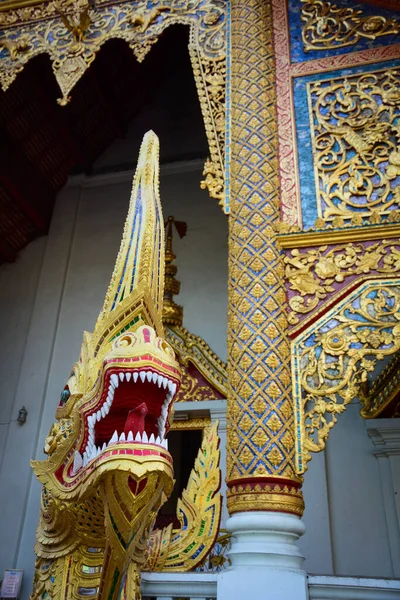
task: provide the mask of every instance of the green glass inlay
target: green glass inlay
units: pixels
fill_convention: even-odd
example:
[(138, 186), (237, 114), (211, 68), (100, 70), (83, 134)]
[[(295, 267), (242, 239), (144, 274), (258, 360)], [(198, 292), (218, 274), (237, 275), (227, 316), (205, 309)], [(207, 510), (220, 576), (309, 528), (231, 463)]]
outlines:
[(119, 570), (116, 568), (114, 572), (113, 577), (112, 583), (108, 600), (112, 600), (114, 594), (115, 588), (117, 584), (120, 574)]
[(200, 529), (199, 531), (199, 535), (202, 535), (204, 531), (206, 521), (203, 519), (201, 523)]
[(140, 318), (138, 315), (135, 319), (134, 319), (124, 327), (116, 334), (115, 334), (111, 340), (112, 341), (116, 338), (118, 337), (126, 331), (136, 323), (137, 323)]
[(126, 549), (126, 545), (121, 535), (113, 518), (111, 514), (110, 515), (110, 519), (114, 530), (120, 542), (124, 549)]
[(196, 544), (195, 542), (191, 542), (193, 543), (189, 545), (184, 551), (186, 553), (190, 552), (190, 551)]

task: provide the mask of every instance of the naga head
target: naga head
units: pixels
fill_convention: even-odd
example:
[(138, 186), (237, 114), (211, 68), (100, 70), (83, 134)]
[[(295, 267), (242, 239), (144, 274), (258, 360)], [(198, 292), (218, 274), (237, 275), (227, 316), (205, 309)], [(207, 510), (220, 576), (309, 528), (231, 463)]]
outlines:
[(33, 461), (33, 468), (38, 478), (54, 496), (67, 500), (84, 500), (105, 476), (117, 472), (124, 473), (132, 490), (137, 490), (145, 485), (149, 471), (164, 472), (163, 494), (168, 496), (172, 488), (172, 460), (168, 450), (166, 439), (173, 413), (173, 402), (181, 382), (181, 373), (173, 350), (163, 337), (162, 310), (164, 279), (164, 226), (158, 190), (158, 140), (153, 132), (148, 132), (144, 138), (134, 179), (129, 209), (121, 245), (105, 301), (92, 334), (85, 332), (79, 361), (75, 365), (61, 396), (56, 415), (57, 420), (46, 440), (47, 461)]

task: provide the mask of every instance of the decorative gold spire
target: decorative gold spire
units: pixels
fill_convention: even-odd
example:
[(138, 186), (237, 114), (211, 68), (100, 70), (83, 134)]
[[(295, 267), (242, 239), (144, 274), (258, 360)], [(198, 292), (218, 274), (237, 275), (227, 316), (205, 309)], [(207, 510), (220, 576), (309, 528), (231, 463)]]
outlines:
[(120, 331), (136, 328), (140, 320), (153, 327), (158, 335), (162, 334), (162, 311), (164, 287), (164, 228), (159, 193), (159, 139), (152, 130), (145, 134), (141, 147), (136, 171), (133, 181), (130, 203), (122, 240), (109, 287), (105, 299), (104, 305), (96, 324), (93, 336), (103, 345)]
[(172, 246), (173, 228), (174, 224), (180, 238), (186, 236), (187, 224), (181, 221), (176, 221), (173, 216), (169, 216), (165, 224), (166, 230), (165, 265), (165, 283), (163, 309), (163, 323), (172, 326), (182, 326), (183, 316), (183, 307), (174, 302), (173, 296), (179, 294), (180, 288), (180, 282), (175, 278), (177, 271), (177, 267), (174, 263), (176, 256), (173, 252)]

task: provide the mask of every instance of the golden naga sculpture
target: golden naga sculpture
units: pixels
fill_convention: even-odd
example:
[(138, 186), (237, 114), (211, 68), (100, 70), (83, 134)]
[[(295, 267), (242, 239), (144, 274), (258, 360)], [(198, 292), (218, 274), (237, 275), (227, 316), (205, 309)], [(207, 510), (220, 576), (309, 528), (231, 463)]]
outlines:
[[(31, 461), (34, 473), (43, 485), (40, 517), (35, 548), (37, 559), (32, 600), (79, 598), (86, 594), (96, 599), (140, 598), (140, 571), (148, 557), (149, 537), (158, 511), (173, 489), (173, 469), (166, 438), (173, 416), (173, 403), (181, 382), (181, 371), (173, 350), (163, 337), (162, 314), (164, 279), (164, 226), (159, 196), (158, 138), (150, 131), (144, 138), (134, 179), (130, 204), (120, 249), (104, 304), (92, 334), (85, 332), (80, 356), (62, 393), (54, 424), (45, 443), (46, 461)], [(219, 487), (219, 453), (215, 445), (216, 431), (213, 439), (205, 441), (215, 461), (207, 466), (209, 473), (199, 475), (197, 480), (207, 479), (208, 495), (202, 506), (203, 494), (192, 504), (191, 526), (207, 508), (215, 515), (213, 526), (200, 534), (196, 532), (200, 560), (209, 551), (218, 531), (220, 506)], [(174, 550), (179, 551), (180, 532), (176, 531)], [(181, 544), (188, 544), (188, 536), (186, 531)]]

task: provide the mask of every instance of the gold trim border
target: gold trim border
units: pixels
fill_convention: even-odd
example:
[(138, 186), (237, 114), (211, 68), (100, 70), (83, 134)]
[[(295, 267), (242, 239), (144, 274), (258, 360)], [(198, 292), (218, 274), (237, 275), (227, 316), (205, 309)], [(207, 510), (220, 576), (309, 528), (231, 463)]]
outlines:
[(19, 10), (33, 6), (42, 4), (44, 5), (49, 3), (43, 0), (22, 0), (24, 1), (16, 0), (7, 0), (0, 3), (0, 12), (6, 12), (10, 10)]
[(241, 494), (237, 492), (231, 495), (228, 490), (227, 497), (227, 506), (229, 514), (233, 514), (236, 512), (246, 512), (255, 510), (264, 511), (286, 512), (287, 513), (295, 514), (301, 517), (304, 511), (304, 501), (301, 495), (284, 494), (264, 492), (251, 493), (247, 492)]
[(343, 229), (311, 231), (287, 234), (278, 234), (277, 239), (280, 247), (284, 249), (305, 248), (320, 245), (325, 245), (363, 241), (363, 242), (386, 239), (400, 238), (400, 224), (383, 224), (374, 226), (350, 227)]
[(170, 431), (187, 430), (205, 430), (211, 426), (211, 417), (190, 418), (190, 417), (186, 420), (178, 420), (173, 422), (170, 428)]

